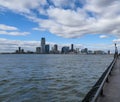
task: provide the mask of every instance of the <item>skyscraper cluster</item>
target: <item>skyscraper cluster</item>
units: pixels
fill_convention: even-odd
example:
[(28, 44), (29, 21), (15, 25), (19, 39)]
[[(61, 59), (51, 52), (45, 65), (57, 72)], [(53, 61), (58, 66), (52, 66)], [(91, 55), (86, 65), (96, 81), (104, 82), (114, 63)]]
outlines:
[(45, 38), (41, 38), (41, 47), (37, 47), (36, 49), (36, 53), (41, 54), (57, 54), (62, 53), (66, 54), (71, 52), (75, 52), (74, 47), (73, 43), (72, 45), (71, 43), (71, 49), (67, 46), (62, 47), (61, 51), (58, 50), (58, 45), (56, 44), (53, 46), (51, 50), (50, 49), (50, 45), (48, 44), (46, 44), (46, 42)]
[(20, 53), (18, 54), (24, 53), (24, 49), (21, 49), (21, 47), (18, 47), (18, 50), (16, 50), (16, 53)]
[[(20, 47), (18, 47), (18, 51), (17, 49), (15, 53), (18, 54), (73, 54), (77, 53), (84, 54), (105, 54), (105, 52), (101, 50), (91, 51), (93, 50), (88, 50), (88, 48), (81, 49), (81, 52), (79, 48), (74, 49), (76, 48), (74, 48), (74, 44), (71, 44), (71, 47), (67, 46), (63, 46), (60, 50), (58, 50), (58, 46), (59, 45), (55, 44), (54, 45), (50, 50), (50, 45), (48, 44), (46, 44), (46, 42), (45, 38), (41, 38), (41, 42), (39, 47), (36, 47), (36, 51), (35, 52), (31, 51), (29, 51), (25, 52), (24, 49), (23, 49)], [(110, 54), (110, 50), (109, 49), (108, 54)]]
[(50, 48), (49, 44), (46, 44), (46, 42), (45, 38), (41, 38), (41, 47), (37, 47), (36, 49), (36, 53), (40, 54), (38, 53), (45, 54), (49, 54), (50, 50)]

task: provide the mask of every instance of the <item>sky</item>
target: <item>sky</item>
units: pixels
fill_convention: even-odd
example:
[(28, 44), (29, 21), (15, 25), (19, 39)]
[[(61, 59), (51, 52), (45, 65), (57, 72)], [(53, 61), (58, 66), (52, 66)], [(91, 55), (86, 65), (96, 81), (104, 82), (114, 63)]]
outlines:
[(109, 50), (114, 51), (114, 43), (117, 43), (118, 49), (120, 46), (120, 9), (119, 11), (120, 4), (120, 0), (0, 0), (0, 52), (10, 52), (14, 51), (20, 46), (26, 50), (30, 50), (35, 51), (36, 47), (40, 46), (40, 41), (42, 37), (46, 37), (46, 42), (51, 45), (51, 48), (54, 44), (58, 44), (60, 47), (72, 44), (81, 49), (86, 47), (91, 50), (102, 50), (106, 51)]

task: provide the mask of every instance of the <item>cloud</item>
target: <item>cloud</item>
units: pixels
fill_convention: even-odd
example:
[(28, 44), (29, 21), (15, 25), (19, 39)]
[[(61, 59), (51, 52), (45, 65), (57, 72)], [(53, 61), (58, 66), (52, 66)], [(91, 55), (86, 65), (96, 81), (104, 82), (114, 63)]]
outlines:
[[(80, 37), (86, 34), (111, 34), (117, 36), (119, 36), (120, 30), (119, 31), (120, 21), (120, 13), (119, 8), (120, 2), (117, 0), (115, 1), (111, 0), (108, 4), (107, 0), (106, 1), (106, 2), (102, 0), (101, 2), (97, 2), (96, 0), (92, 0), (92, 2), (88, 1), (86, 1), (86, 4), (84, 4), (83, 8), (78, 7), (76, 10), (72, 9), (65, 9), (61, 8), (51, 7), (48, 9), (47, 8), (47, 12), (49, 19), (45, 20), (41, 20), (39, 23), (39, 28), (45, 29), (56, 35), (68, 38), (75, 38)], [(103, 6), (102, 5), (102, 4), (106, 6), (105, 7)], [(59, 3), (58, 0), (57, 3)], [(111, 8), (111, 12), (110, 10)], [(61, 6), (61, 3), (60, 4)], [(114, 18), (116, 19), (113, 19)]]
[(103, 38), (108, 38), (108, 36), (106, 35), (101, 35), (98, 37)]
[(45, 31), (45, 29), (39, 28), (34, 28), (31, 30), (41, 31)]
[(0, 30), (17, 30), (19, 29), (13, 26), (10, 26), (2, 24), (0, 24)]
[(3, 25), (5, 24), (0, 24), (0, 35), (6, 35), (19, 36), (24, 36), (30, 34), (29, 32), (20, 32), (18, 28), (13, 26)]
[(35, 47), (39, 46), (40, 42), (38, 41), (27, 41), (15, 40), (11, 40), (3, 38), (0, 38), (0, 52), (13, 52), (17, 50), (19, 46), (23, 48), (23, 50), (24, 48), (26, 52), (28, 50), (35, 51)]
[(116, 43), (120, 43), (120, 39), (114, 39), (113, 42)]
[(45, 4), (47, 3), (46, 0), (34, 0), (34, 3), (33, 0), (21, 0), (23, 1), (19, 0), (21, 1), (17, 0), (0, 0), (0, 5), (1, 7), (9, 9), (15, 12), (24, 13), (31, 13), (32, 8), (33, 9), (37, 9), (41, 6), (47, 5)]
[(72, 1), (66, 0), (51, 0), (55, 7), (64, 8), (74, 8), (75, 6), (74, 2), (76, 1), (74, 0), (70, 0)]
[(24, 36), (30, 34), (29, 32), (10, 32), (4, 31), (0, 31), (0, 35), (6, 35), (19, 36)]
[[(50, 32), (59, 36), (61, 36), (67, 38), (77, 38), (87, 34), (111, 34), (115, 36), (119, 37), (120, 31), (119, 26), (120, 28), (120, 11), (119, 9), (120, 5), (120, 1), (118, 0), (95, 0), (89, 1), (91, 0), (85, 0), (84, 2), (81, 0), (36, 0), (26, 0), (22, 1), (14, 0), (1, 0), (0, 5), (1, 8), (12, 10), (14, 12), (19, 13), (25, 16), (35, 22), (40, 26), (36, 27), (36, 28), (49, 31)], [(47, 17), (45, 18), (40, 16), (43, 15)]]

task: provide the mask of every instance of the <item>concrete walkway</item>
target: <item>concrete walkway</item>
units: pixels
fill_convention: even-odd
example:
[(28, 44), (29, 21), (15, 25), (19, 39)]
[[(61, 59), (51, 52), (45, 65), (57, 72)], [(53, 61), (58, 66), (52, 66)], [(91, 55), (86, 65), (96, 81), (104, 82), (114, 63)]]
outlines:
[(103, 89), (104, 93), (104, 96), (101, 96), (99, 97), (97, 102), (120, 102), (120, 56), (117, 60), (117, 63), (115, 64), (115, 68), (113, 69), (112, 74), (109, 78), (109, 83), (106, 83), (104, 87), (104, 91)]

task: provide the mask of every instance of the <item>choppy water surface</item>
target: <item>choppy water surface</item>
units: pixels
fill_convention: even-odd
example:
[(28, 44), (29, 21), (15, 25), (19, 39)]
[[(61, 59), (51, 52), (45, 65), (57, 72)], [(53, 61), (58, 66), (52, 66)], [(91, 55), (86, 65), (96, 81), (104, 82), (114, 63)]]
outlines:
[(80, 102), (83, 98), (85, 95), (94, 84), (108, 66), (114, 57), (110, 55), (37, 55), (33, 54), (35, 55), (0, 55), (0, 102)]

